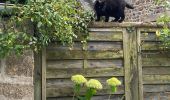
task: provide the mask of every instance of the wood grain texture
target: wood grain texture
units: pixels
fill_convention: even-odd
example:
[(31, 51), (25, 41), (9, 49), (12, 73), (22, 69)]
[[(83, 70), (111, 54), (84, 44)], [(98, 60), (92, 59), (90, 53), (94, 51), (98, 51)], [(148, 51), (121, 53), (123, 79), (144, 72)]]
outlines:
[(117, 31), (113, 30), (113, 28), (109, 29), (102, 28), (104, 29), (100, 28), (102, 29), (90, 29), (89, 37), (88, 41), (122, 41), (122, 31), (120, 30), (118, 31), (116, 30)]
[(66, 69), (47, 69), (47, 78), (69, 78), (73, 75), (77, 74), (81, 74), (85, 76), (86, 77), (97, 77), (112, 76), (124, 76), (124, 69), (122, 68), (93, 68), (77, 69), (70, 68)]
[(156, 65), (156, 67), (154, 66), (150, 67), (146, 66), (148, 67), (143, 67), (143, 75), (170, 75), (170, 67), (169, 66), (165, 67), (161, 66), (157, 67)]
[[(72, 100), (72, 97), (66, 96), (68, 97), (50, 97), (46, 99), (48, 100)], [(97, 95), (93, 97), (92, 96), (92, 100), (108, 100), (108, 96), (110, 95), (105, 95), (99, 96), (101, 95)], [(124, 100), (125, 96), (124, 98), (124, 95), (120, 95), (114, 94), (113, 96), (112, 94), (110, 100)]]
[[(104, 86), (103, 90), (98, 92), (97, 96), (94, 96), (92, 100), (107, 100), (108, 94), (107, 87), (105, 81), (109, 78), (113, 76), (117, 77), (121, 80), (122, 84), (118, 89), (118, 91), (112, 96), (111, 100), (169, 100), (170, 85), (170, 55), (169, 51), (163, 51), (160, 49), (161, 43), (159, 39), (156, 35), (157, 26), (151, 27), (153, 25), (139, 24), (140, 23), (133, 25), (132, 23), (128, 24), (115, 24), (119, 26), (115, 26), (112, 24), (105, 24), (96, 25), (97, 23), (94, 23), (96, 26), (92, 26), (89, 30), (89, 38), (87, 44), (84, 49), (79, 39), (76, 39), (76, 41), (72, 47), (67, 46), (63, 46), (57, 43), (57, 42), (47, 47), (46, 60), (46, 80), (43, 81), (46, 82), (46, 92), (47, 100), (71, 100), (73, 93), (73, 84), (70, 79), (72, 75), (78, 74), (82, 74), (88, 79), (94, 78), (100, 80)], [(37, 83), (35, 93), (37, 93), (40, 89)], [(142, 25), (146, 27), (144, 28), (140, 26), (137, 25)], [(82, 93), (84, 94), (85, 89)]]
[(143, 75), (143, 84), (170, 84), (170, 74), (168, 75)]

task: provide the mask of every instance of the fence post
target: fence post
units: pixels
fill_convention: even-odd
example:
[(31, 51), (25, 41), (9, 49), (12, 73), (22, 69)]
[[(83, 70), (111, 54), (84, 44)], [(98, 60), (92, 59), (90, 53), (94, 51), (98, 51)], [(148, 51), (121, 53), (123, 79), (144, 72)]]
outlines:
[[(123, 44), (124, 56), (124, 60), (125, 76), (125, 94), (126, 100), (139, 100), (139, 94), (138, 83), (139, 85), (138, 79), (139, 81), (138, 76), (138, 67), (137, 60), (138, 62), (137, 58), (138, 54), (137, 56), (137, 35), (136, 28), (130, 27), (128, 27), (123, 29)], [(129, 30), (130, 28), (130, 32)]]
[(42, 52), (36, 53), (38, 52), (34, 52), (34, 100), (42, 100), (42, 88), (41, 90), (42, 84), (42, 70), (41, 72), (42, 68), (42, 55), (41, 57)]
[(137, 29), (137, 41), (138, 55), (138, 67), (139, 73), (138, 71), (139, 79), (139, 100), (143, 100), (143, 84), (142, 71), (142, 63), (141, 50), (141, 34), (140, 29)]
[(46, 48), (43, 48), (42, 53), (42, 100), (46, 100)]

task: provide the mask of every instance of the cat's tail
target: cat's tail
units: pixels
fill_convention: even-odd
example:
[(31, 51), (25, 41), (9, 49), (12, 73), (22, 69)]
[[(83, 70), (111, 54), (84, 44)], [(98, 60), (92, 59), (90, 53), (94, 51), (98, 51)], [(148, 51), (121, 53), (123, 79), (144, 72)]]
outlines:
[(130, 9), (134, 9), (134, 7), (130, 4), (126, 2), (126, 7)]

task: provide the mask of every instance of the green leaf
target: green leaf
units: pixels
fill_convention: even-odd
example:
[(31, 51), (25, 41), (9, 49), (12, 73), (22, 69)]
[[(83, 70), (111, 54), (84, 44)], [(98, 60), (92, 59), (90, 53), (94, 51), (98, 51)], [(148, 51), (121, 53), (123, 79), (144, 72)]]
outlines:
[(42, 25), (42, 22), (38, 22), (37, 26), (39, 29)]

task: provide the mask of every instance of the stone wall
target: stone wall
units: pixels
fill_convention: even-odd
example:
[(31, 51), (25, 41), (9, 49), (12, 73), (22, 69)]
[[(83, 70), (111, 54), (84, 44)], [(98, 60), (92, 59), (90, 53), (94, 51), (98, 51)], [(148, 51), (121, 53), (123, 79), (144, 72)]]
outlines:
[(125, 21), (134, 22), (146, 22), (155, 21), (157, 17), (158, 18), (160, 15), (160, 14), (164, 12), (166, 10), (162, 7), (154, 4), (156, 3), (153, 1), (157, 1), (155, 0), (133, 0), (130, 2), (134, 5), (135, 9), (128, 9), (126, 8), (125, 14), (126, 12), (126, 17)]
[(0, 100), (33, 100), (34, 93), (33, 90), (34, 90), (33, 85), (33, 75), (34, 63), (33, 52), (29, 51), (25, 51), (23, 55), (21, 56), (16, 56), (12, 55), (1, 60), (0, 65)]

